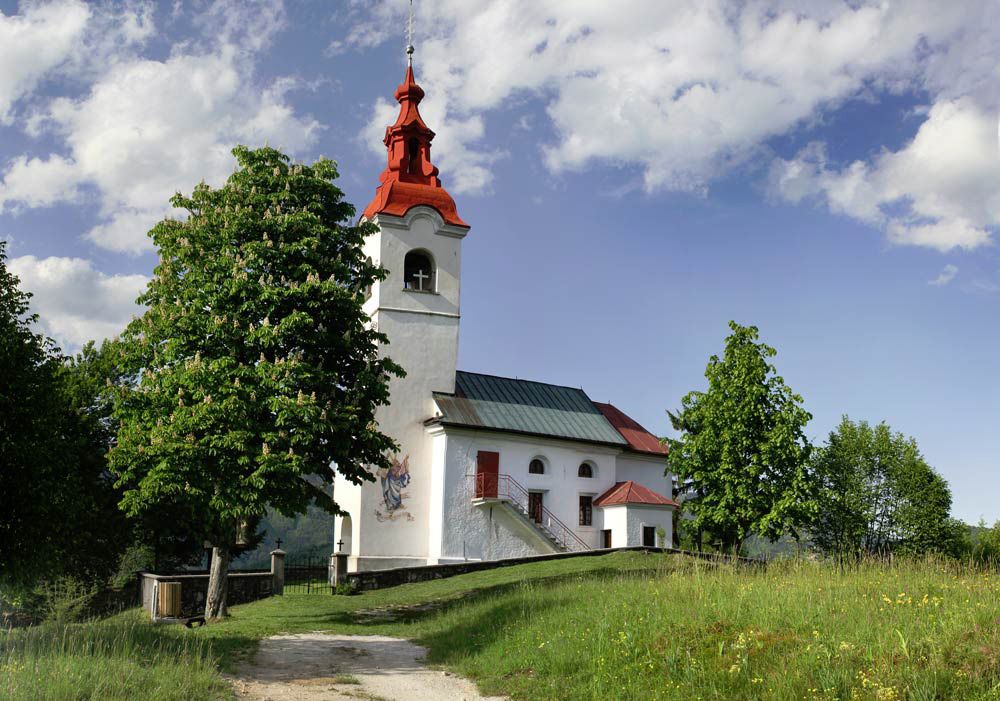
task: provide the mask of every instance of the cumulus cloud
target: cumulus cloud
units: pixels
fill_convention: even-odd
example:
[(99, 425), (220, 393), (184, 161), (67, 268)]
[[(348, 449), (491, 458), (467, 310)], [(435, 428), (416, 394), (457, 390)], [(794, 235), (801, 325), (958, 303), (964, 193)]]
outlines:
[[(510, 0), (483, 6), (449, 0), (421, 3), (418, 67), (428, 91), (427, 106), (440, 114), (439, 130), (446, 134), (453, 120), (468, 120), (523, 94), (542, 96), (558, 137), (544, 148), (544, 160), (552, 171), (580, 170), (595, 160), (636, 165), (642, 169), (645, 188), (702, 191), (712, 179), (757, 152), (763, 142), (815, 116), (819, 109), (852, 97), (876, 79), (888, 84), (905, 74), (922, 39), (950, 32), (960, 24), (961, 14), (926, 2), (923, 22), (913, 21), (914, 9), (880, 4), (752, 2), (737, 6), (719, 1), (584, 3), (567, 3), (556, 0)], [(398, 3), (382, 2), (357, 29), (370, 45), (378, 28), (401, 26), (402, 17), (394, 16)], [(441, 145), (442, 162), (456, 161), (450, 168), (460, 178), (469, 152)], [(454, 139), (474, 153), (483, 133), (477, 127)], [(383, 112), (377, 108), (373, 118), (382, 126)]]
[[(51, 75), (67, 76), (77, 79), (95, 76), (114, 63), (123, 52), (142, 45), (152, 36), (155, 28), (153, 22), (154, 6), (151, 0), (132, 0), (118, 4), (89, 4), (79, 0), (48, 0), (21, 3), (19, 14), (7, 15), (0, 13), (0, 123), (10, 124), (14, 123), (14, 105), (23, 98), (29, 98), (40, 82)], [(30, 113), (26, 118), (28, 134), (36, 135), (44, 116)]]
[(913, 139), (897, 151), (884, 150), (870, 161), (856, 161), (841, 168), (829, 165), (825, 147), (813, 143), (792, 159), (775, 161), (771, 173), (771, 190), (793, 203), (814, 197), (826, 202), (831, 210), (885, 228), (891, 242), (923, 246), (945, 251), (955, 248), (973, 249), (990, 241), (990, 230), (1000, 225), (1000, 150), (998, 143), (996, 114), (983, 109), (970, 97), (935, 103)]
[(7, 167), (0, 189), (0, 207), (43, 206), (75, 198), (83, 185), (93, 189), (99, 202), (101, 221), (85, 235), (97, 245), (114, 251), (136, 253), (153, 248), (146, 231), (170, 210), (167, 200), (175, 191), (189, 191), (200, 179), (217, 184), (233, 170), (232, 146), (238, 142), (257, 144), (266, 141), (295, 153), (313, 144), (321, 126), (314, 118), (298, 115), (287, 100), (287, 93), (298, 85), (291, 78), (264, 85), (255, 84), (253, 71), (255, 55), (282, 24), (281, 5), (230, 3), (210, 7), (199, 22), (220, 28), (203, 48), (193, 44), (177, 45), (167, 59), (160, 60), (131, 55), (118, 56), (80, 98), (59, 97), (50, 103), (40, 124), (64, 140), (67, 155), (53, 154), (45, 158), (17, 158)]
[[(771, 174), (774, 192), (793, 201), (817, 197), (834, 210), (884, 228), (891, 241), (942, 249), (983, 245), (995, 221), (981, 212), (993, 206), (974, 199), (994, 183), (976, 179), (995, 149), (1000, 34), (994, 30), (995, 5), (987, 0), (913, 0), (903, 3), (790, 0), (755, 1), (739, 4), (710, 0), (651, 3), (640, 0), (565, 3), (561, 0), (509, 0), (482, 5), (451, 0), (427, 0), (418, 7), (417, 70), (426, 91), (427, 121), (443, 135), (436, 152), (445, 178), (457, 179), (456, 190), (475, 191), (489, 188), (492, 153), (483, 144), (487, 115), (520, 99), (542, 99), (556, 137), (542, 147), (543, 162), (554, 173), (582, 170), (597, 162), (638, 168), (645, 191), (668, 190), (706, 193), (712, 181), (757, 157), (771, 160), (771, 139), (813, 125), (848, 100), (921, 90), (934, 100), (917, 137), (907, 149), (840, 167), (828, 165), (823, 145), (812, 146), (796, 158), (778, 162)], [(356, 22), (337, 50), (396, 39), (404, 4), (383, 0)], [(378, 139), (372, 139), (392, 117), (387, 102), (376, 103), (365, 139), (378, 150)], [(956, 154), (931, 142), (939, 136), (979, 152)], [(886, 211), (901, 204), (906, 211), (890, 216)]]
[(115, 336), (121, 332), (131, 316), (139, 311), (135, 301), (149, 281), (145, 275), (108, 275), (96, 270), (91, 262), (82, 258), (59, 257), (39, 258), (29, 255), (9, 259), (8, 269), (20, 279), (20, 288), (32, 293), (31, 309), (38, 314), (42, 331), (55, 339), (66, 350), (74, 350), (89, 340), (99, 340)]
[(952, 264), (946, 264), (938, 276), (928, 282), (929, 285), (936, 286), (944, 286), (949, 284), (957, 275), (959, 271), (958, 267)]
[(27, 4), (22, 14), (8, 16), (0, 12), (0, 123), (10, 124), (12, 120), (11, 110), (14, 103), (21, 97), (32, 90), (45, 74), (70, 59), (82, 40), (91, 12), (86, 4), (78, 0), (67, 0), (62, 2), (38, 3)]
[(79, 181), (75, 164), (57, 155), (52, 156), (45, 160), (21, 155), (12, 160), (7, 169), (3, 183), (0, 187), (0, 212), (6, 203), (19, 203), (27, 207), (47, 206), (62, 201), (72, 201), (77, 198)]

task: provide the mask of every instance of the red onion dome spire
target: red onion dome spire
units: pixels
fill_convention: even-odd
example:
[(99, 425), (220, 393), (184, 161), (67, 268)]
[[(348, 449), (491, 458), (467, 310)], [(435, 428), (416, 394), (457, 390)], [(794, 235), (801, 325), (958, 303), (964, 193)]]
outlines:
[(387, 127), (383, 141), (387, 149), (387, 166), (381, 175), (375, 196), (362, 213), (369, 220), (379, 213), (401, 216), (413, 207), (423, 205), (435, 208), (446, 223), (464, 227), (468, 226), (459, 216), (453, 199), (441, 185), (438, 168), (431, 163), (430, 146), (435, 134), (422, 120), (418, 107), (425, 94), (415, 80), (412, 65), (413, 43), (407, 45), (408, 63), (403, 82), (397, 87), (394, 96), (400, 106), (400, 112), (394, 124)]

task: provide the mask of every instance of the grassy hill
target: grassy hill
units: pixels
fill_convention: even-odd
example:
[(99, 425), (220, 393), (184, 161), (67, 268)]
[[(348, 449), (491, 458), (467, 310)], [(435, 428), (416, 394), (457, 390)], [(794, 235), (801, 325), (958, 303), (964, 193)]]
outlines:
[[(622, 553), (512, 567), (352, 596), (290, 595), (236, 608), (230, 622), (198, 630), (148, 626), (133, 615), (86, 626), (0, 634), (0, 698), (57, 698), (222, 698), (228, 691), (215, 670), (231, 668), (260, 638), (278, 632), (330, 631), (403, 636), (430, 647), (430, 662), (475, 678), (487, 693), (508, 693), (518, 699), (876, 699), (988, 699), (1000, 695), (1000, 593), (993, 575), (946, 562), (901, 563), (891, 566), (870, 564), (848, 572), (813, 562), (778, 563), (762, 571), (706, 564), (677, 556)], [(150, 695), (150, 689), (169, 689), (174, 695)]]

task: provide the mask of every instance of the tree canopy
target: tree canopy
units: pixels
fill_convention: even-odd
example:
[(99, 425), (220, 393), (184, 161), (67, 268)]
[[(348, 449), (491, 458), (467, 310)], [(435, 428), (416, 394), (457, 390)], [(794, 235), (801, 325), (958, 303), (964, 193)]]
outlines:
[(921, 553), (932, 551), (953, 552), (961, 528), (949, 518), (951, 495), (947, 482), (925, 462), (914, 439), (893, 431), (884, 422), (873, 426), (864, 421), (855, 422), (844, 416), (836, 429), (830, 433), (827, 444), (815, 453), (814, 467), (822, 486), (817, 517), (810, 530), (815, 546), (823, 552), (840, 556), (857, 556), (862, 554)]
[(668, 470), (678, 478), (687, 496), (683, 506), (693, 518), (687, 525), (730, 550), (737, 550), (751, 533), (772, 540), (809, 522), (815, 511), (815, 484), (808, 460), (811, 448), (803, 429), (812, 416), (802, 407), (802, 398), (789, 388), (769, 361), (777, 351), (758, 340), (758, 328), (730, 322), (731, 333), (726, 339), (723, 357), (712, 355), (706, 368), (707, 390), (691, 392), (682, 398), (682, 410), (669, 416), (680, 437), (669, 440)]
[(97, 407), (106, 385), (102, 368), (108, 367), (107, 358), (90, 343), (76, 358), (64, 358), (52, 341), (32, 329), (38, 318), (29, 311), (30, 294), (20, 289), (17, 278), (6, 269), (5, 242), (0, 241), (0, 473), (3, 477), (0, 505), (0, 584), (29, 587), (39, 579), (66, 574), (95, 582), (106, 578), (113, 571), (128, 536), (128, 527), (117, 507), (118, 496), (105, 460), (110, 435)]
[(363, 241), (372, 231), (372, 224), (351, 225), (355, 212), (332, 181), (338, 176), (334, 162), (323, 159), (310, 165), (294, 164), (276, 149), (233, 149), (239, 166), (221, 189), (199, 184), (190, 196), (175, 195), (172, 204), (189, 212), (186, 220), (162, 220), (150, 232), (161, 258), (141, 301), (147, 311), (127, 326), (120, 343), (122, 368), (139, 381), (118, 395), (115, 414), (121, 425), (110, 461), (125, 490), (122, 506), (133, 516), (164, 506), (188, 512), (192, 530), (201, 529), (225, 560), (241, 526), (253, 524), (271, 508), (287, 515), (301, 513), (314, 501), (333, 513), (338, 508), (320, 487), (332, 483), (331, 464), (352, 483), (372, 479), (371, 467), (386, 467), (393, 441), (380, 432), (374, 418), (377, 407), (388, 402), (388, 379), (402, 371), (379, 351), (386, 338), (372, 327), (362, 307), (367, 289), (386, 274), (363, 253)]
[(4, 562), (3, 579), (20, 578), (31, 572), (46, 568), (46, 560), (56, 555), (48, 545), (46, 530), (52, 528), (55, 514), (50, 494), (55, 488), (53, 471), (62, 457), (57, 443), (45, 440), (51, 429), (51, 417), (60, 415), (55, 377), (58, 362), (52, 342), (30, 328), (37, 318), (29, 312), (29, 295), (18, 287), (19, 280), (6, 268), (6, 241), (0, 240), (0, 380), (0, 463), (4, 483), (0, 496), (0, 562)]

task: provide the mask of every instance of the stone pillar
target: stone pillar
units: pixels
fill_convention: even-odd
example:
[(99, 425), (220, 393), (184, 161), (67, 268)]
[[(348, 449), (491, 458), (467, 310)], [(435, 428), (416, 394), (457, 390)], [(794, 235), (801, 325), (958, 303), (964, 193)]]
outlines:
[(286, 552), (280, 549), (276, 549), (270, 553), (271, 559), (272, 591), (273, 595), (283, 595), (283, 591), (285, 579), (285, 560)]
[(328, 568), (329, 574), (329, 583), (331, 587), (335, 587), (347, 581), (347, 553), (337, 552), (331, 554)]

